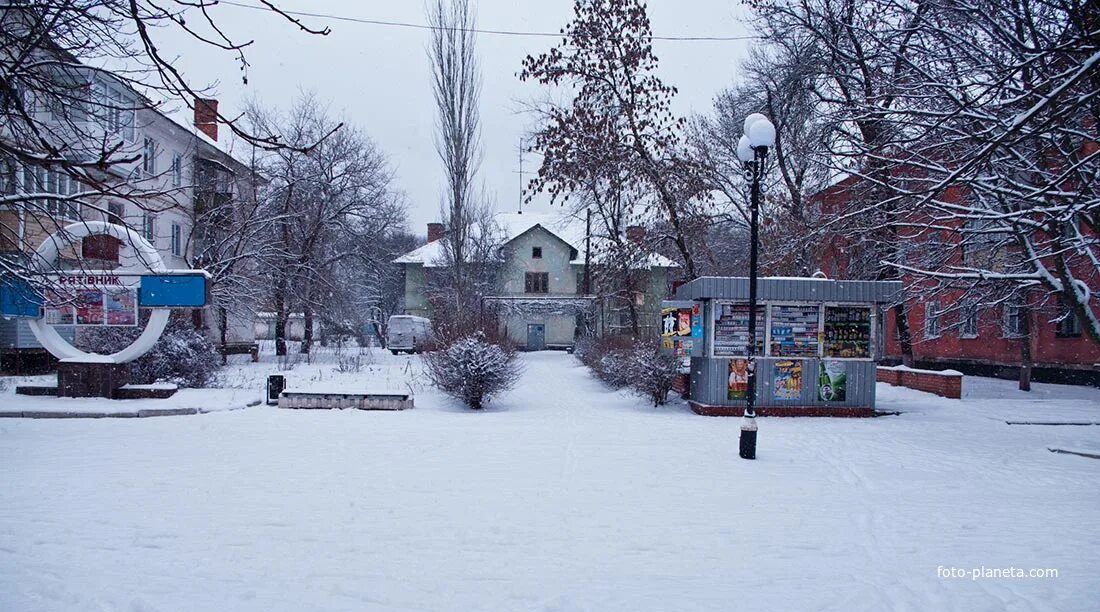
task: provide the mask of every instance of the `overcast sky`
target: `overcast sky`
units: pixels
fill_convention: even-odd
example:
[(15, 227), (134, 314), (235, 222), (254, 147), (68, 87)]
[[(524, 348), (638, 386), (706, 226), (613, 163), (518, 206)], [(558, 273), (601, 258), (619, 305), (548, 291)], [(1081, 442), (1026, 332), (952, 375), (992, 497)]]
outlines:
[[(177, 36), (161, 34), (161, 43), (193, 81), (211, 84), (225, 114), (240, 112), (244, 100), (253, 95), (268, 105), (287, 108), (301, 90), (309, 90), (330, 103), (333, 111), (364, 130), (382, 149), (396, 168), (396, 186), (408, 196), (410, 229), (423, 234), (425, 223), (438, 219), (443, 170), (433, 147), (435, 111), (432, 101), (429, 62), (425, 51), (429, 31), (302, 17), (307, 24), (332, 28), (329, 36), (306, 35), (273, 14), (221, 4), (214, 13), (219, 25), (239, 40), (255, 39), (246, 52), (250, 65), (247, 86), (241, 82), (239, 67), (230, 55)], [(515, 211), (519, 198), (519, 140), (533, 119), (519, 112), (522, 102), (539, 97), (538, 85), (520, 82), (516, 75), (526, 54), (547, 50), (558, 39), (480, 34), (478, 41), (483, 80), (481, 107), (483, 158), (479, 176), (495, 199), (498, 210)], [(707, 111), (715, 94), (733, 82), (737, 63), (748, 49), (744, 41), (657, 41), (653, 44), (660, 61), (660, 77), (680, 90), (674, 109), (681, 114)], [(655, 36), (736, 36), (746, 34), (740, 18), (744, 7), (735, 0), (651, 0), (648, 7)], [(572, 0), (475, 0), (480, 29), (556, 32), (572, 17)], [(424, 6), (420, 1), (278, 0), (285, 9), (377, 20), (425, 23)], [(524, 170), (532, 171), (538, 159), (528, 154)]]

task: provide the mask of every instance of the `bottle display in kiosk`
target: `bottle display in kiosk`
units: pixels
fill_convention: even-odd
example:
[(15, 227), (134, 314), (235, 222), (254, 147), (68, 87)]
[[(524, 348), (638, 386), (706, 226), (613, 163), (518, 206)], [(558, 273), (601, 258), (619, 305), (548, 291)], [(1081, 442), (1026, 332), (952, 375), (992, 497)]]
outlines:
[(863, 307), (830, 307), (825, 308), (824, 335), (824, 353), (825, 357), (846, 358), (871, 358), (871, 313), (869, 308)]

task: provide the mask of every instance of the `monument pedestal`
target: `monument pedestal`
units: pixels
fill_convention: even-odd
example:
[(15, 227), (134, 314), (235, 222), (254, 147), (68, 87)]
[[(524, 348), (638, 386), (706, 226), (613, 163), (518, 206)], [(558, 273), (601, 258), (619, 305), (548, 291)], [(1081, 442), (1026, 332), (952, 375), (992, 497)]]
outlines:
[(130, 369), (128, 364), (122, 364), (106, 362), (90, 362), (68, 361), (59, 361), (57, 373), (58, 379), (57, 395), (61, 397), (95, 397), (114, 398), (118, 389), (128, 384), (130, 379)]

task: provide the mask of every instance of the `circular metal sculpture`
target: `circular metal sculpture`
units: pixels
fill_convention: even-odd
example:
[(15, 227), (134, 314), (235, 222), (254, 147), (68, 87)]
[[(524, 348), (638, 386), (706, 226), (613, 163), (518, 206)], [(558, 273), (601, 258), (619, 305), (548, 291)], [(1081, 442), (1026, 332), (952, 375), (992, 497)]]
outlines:
[[(167, 269), (158, 251), (140, 234), (120, 225), (94, 221), (73, 223), (48, 237), (36, 251), (35, 262), (40, 272), (47, 273), (55, 271), (56, 262), (61, 250), (89, 236), (108, 235), (120, 240), (134, 248), (145, 269), (140, 271), (116, 270), (111, 272), (121, 275), (163, 271)], [(94, 363), (127, 363), (141, 356), (150, 350), (161, 336), (169, 320), (170, 308), (154, 308), (142, 333), (131, 345), (115, 353), (108, 355), (86, 352), (76, 348), (58, 333), (54, 327), (46, 323), (43, 317), (32, 319), (28, 323), (37, 340), (52, 354), (60, 360)]]

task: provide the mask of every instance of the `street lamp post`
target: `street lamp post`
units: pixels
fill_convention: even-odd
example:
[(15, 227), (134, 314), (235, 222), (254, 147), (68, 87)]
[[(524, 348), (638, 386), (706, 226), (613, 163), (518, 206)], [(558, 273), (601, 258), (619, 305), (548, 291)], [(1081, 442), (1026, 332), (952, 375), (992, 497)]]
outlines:
[(744, 133), (738, 142), (737, 155), (743, 163), (746, 180), (750, 180), (750, 235), (748, 345), (747, 349), (748, 365), (747, 395), (740, 435), (739, 453), (741, 458), (755, 460), (758, 428), (755, 420), (757, 328), (756, 324), (758, 261), (758, 217), (761, 188), (760, 184), (764, 171), (765, 161), (769, 147), (774, 146), (776, 133), (774, 125), (762, 114), (754, 113), (745, 118)]

